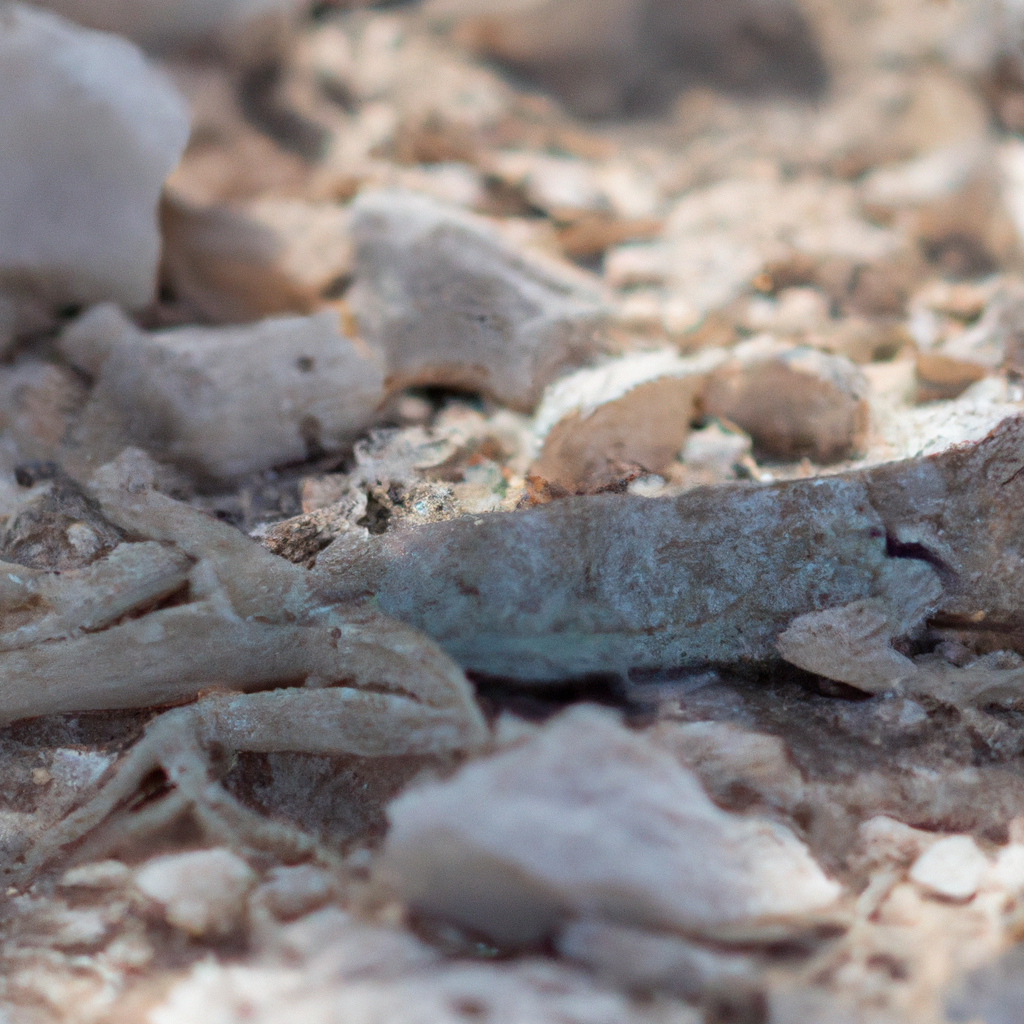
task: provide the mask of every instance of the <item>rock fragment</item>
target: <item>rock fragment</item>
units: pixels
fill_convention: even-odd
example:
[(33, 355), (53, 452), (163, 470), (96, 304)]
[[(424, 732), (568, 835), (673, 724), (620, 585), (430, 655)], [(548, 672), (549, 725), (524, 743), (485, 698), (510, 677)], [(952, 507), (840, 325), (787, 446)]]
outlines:
[[(982, 287), (952, 289), (940, 285), (924, 290), (916, 299), (911, 309), (910, 328), (918, 347), (916, 366), (919, 401), (956, 398), (972, 385), (1005, 367), (1017, 372), (1024, 368), (1024, 286), (1018, 279), (997, 279)], [(958, 309), (957, 298), (962, 300)]]
[(388, 388), (431, 385), (482, 392), (515, 409), (530, 410), (544, 387), (566, 368), (584, 364), (601, 348), (599, 334), (606, 314), (599, 288), (588, 286), (553, 262), (549, 265), (515, 251), (483, 220), (424, 197), (396, 191), (364, 192), (353, 205), (353, 234), (356, 242), (355, 281), (348, 300), (368, 341), (386, 353)]
[(768, 820), (738, 817), (717, 809), (691, 774), (668, 755), (628, 731), (606, 713), (586, 706), (561, 716), (524, 745), (467, 766), (452, 780), (418, 788), (395, 801), (388, 812), (392, 825), (382, 867), (404, 899), (421, 912), (443, 917), (509, 945), (540, 941), (568, 917), (582, 916), (623, 924), (706, 933), (772, 916), (804, 915), (828, 909), (838, 897), (841, 887), (826, 877), (794, 834)]
[(146, 63), (141, 53), (124, 39), (78, 27), (50, 13), (25, 5), (6, 3), (0, 7), (0, 182), (0, 289), (33, 296), (55, 306), (112, 300), (130, 308), (144, 306), (154, 293), (160, 243), (156, 211), (161, 185), (183, 152), (190, 127), (186, 105), (169, 81)]
[(752, 436), (756, 450), (771, 457), (794, 460), (806, 456), (819, 463), (835, 462), (864, 449), (868, 427), (867, 380), (853, 363), (841, 356), (826, 354), (807, 347), (790, 348), (765, 340), (748, 342), (737, 349), (733, 360), (713, 371), (701, 401), (705, 413), (734, 423)]
[(143, 864), (134, 874), (134, 886), (144, 895), (159, 905), (168, 923), (195, 937), (216, 937), (228, 935), (239, 926), (246, 909), (245, 897), (256, 884), (256, 875), (242, 859), (225, 847), (156, 857)]
[(677, 456), (689, 433), (710, 371), (727, 357), (717, 350), (687, 359), (667, 351), (630, 355), (593, 369), (580, 370), (550, 386), (536, 415), (535, 426), (542, 448), (531, 472), (570, 493), (586, 490), (596, 490), (621, 478), (629, 468), (659, 474)]
[(346, 284), (352, 272), (352, 247), (348, 209), (331, 203), (311, 203), (293, 199), (264, 198), (245, 205), (196, 208), (171, 196), (166, 199), (162, 211), (164, 238), (163, 272), (175, 295), (213, 323), (244, 323), (286, 313), (313, 313)]
[(328, 310), (310, 317), (281, 317), (245, 327), (182, 328), (147, 334), (136, 329), (111, 306), (100, 306), (73, 324), (60, 339), (61, 349), (73, 364), (97, 378), (83, 421), (87, 452), (100, 459), (104, 448), (120, 449), (128, 438), (160, 458), (201, 476), (227, 479), (336, 448), (360, 433), (371, 421), (382, 396), (382, 372), (375, 356), (342, 333), (336, 314)]
[(943, 838), (932, 845), (916, 860), (910, 870), (910, 878), (932, 894), (950, 899), (967, 900), (976, 893), (990, 864), (989, 859), (984, 855), (970, 836), (960, 835)]

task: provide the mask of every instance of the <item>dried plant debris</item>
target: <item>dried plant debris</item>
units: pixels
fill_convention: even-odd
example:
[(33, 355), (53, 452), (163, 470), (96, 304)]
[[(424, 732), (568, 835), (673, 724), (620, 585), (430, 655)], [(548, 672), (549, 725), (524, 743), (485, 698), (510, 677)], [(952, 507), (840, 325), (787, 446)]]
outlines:
[(1024, 459), (1024, 81), (1019, 13), (1007, 2), (814, 0), (425, 0), (404, 4), (294, 0), (51, 0), (0, 7), (0, 242), (0, 1018), (21, 1024), (218, 1021), (764, 1024), (1017, 1020), (1024, 882), (1024, 633), (1019, 516)]

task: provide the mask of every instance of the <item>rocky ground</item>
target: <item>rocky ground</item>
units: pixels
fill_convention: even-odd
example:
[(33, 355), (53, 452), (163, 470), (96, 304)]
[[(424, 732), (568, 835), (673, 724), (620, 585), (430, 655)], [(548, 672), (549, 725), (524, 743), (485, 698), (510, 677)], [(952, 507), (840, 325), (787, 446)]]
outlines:
[(1024, 492), (1024, 31), (1011, 6), (954, 0), (733, 0), (726, 6), (691, 0), (444, 0), (373, 7), (53, 0), (42, 7), (0, 3), (0, 643), (0, 1021), (52, 1022), (638, 1023), (1017, 1022), (1024, 993), (1024, 630), (1019, 511)]

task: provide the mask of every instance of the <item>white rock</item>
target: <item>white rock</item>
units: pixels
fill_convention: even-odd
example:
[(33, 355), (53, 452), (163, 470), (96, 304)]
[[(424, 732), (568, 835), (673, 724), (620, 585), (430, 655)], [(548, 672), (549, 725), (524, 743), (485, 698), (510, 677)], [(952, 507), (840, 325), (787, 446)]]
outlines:
[(951, 899), (968, 899), (976, 893), (989, 866), (989, 860), (969, 835), (959, 835), (943, 838), (930, 847), (916, 860), (911, 868), (909, 877), (932, 894)]
[(42, 4), (83, 25), (118, 33), (149, 45), (197, 41), (223, 31), (230, 31), (265, 15), (296, 10), (304, 5), (304, 0), (42, 0)]
[(382, 372), (376, 355), (343, 334), (336, 314), (328, 310), (309, 317), (281, 317), (246, 326), (217, 328), (183, 328), (147, 334), (135, 329), (112, 306), (100, 306), (74, 323), (59, 340), (61, 349), (73, 364), (97, 378), (83, 426), (98, 459), (104, 446), (120, 449), (126, 438), (162, 459), (204, 476), (228, 478), (307, 457), (311, 452), (338, 447), (366, 429), (382, 397)]
[(1016, 894), (1024, 892), (1024, 844), (1017, 842), (1012, 842), (999, 851), (992, 866), (990, 878), (996, 884), (1007, 891)]
[(701, 429), (692, 432), (688, 437), (681, 453), (682, 461), (690, 466), (712, 470), (718, 475), (728, 476), (735, 464), (751, 454), (752, 448), (751, 438), (745, 433), (734, 428), (727, 428), (716, 420)]
[(481, 391), (517, 409), (532, 409), (544, 387), (564, 369), (584, 363), (600, 348), (597, 332), (604, 322), (605, 310), (599, 288), (586, 286), (578, 276), (554, 263), (516, 251), (484, 220), (427, 198), (397, 191), (364, 192), (353, 204), (353, 233), (356, 242), (355, 283), (348, 298), (368, 341), (382, 349), (387, 359), (389, 389), (417, 385), (435, 385)]
[(649, 472), (660, 472), (675, 458), (686, 438), (710, 371), (726, 359), (725, 353), (714, 349), (695, 357), (682, 358), (672, 350), (628, 355), (595, 368), (577, 371), (548, 387), (535, 418), (535, 432), (543, 443), (532, 473), (569, 490), (609, 483), (622, 475), (622, 467), (637, 466)]
[(81, 28), (47, 12), (17, 4), (0, 4), (0, 215), (0, 287), (11, 286), (56, 305), (113, 300), (129, 308), (147, 304), (154, 291), (160, 242), (155, 210), (163, 181), (178, 161), (188, 138), (189, 118), (185, 103), (164, 75), (149, 66), (135, 46), (114, 36)]
[(238, 926), (245, 912), (245, 898), (256, 882), (256, 875), (244, 861), (226, 848), (157, 856), (135, 871), (134, 883), (141, 893), (160, 905), (169, 924), (195, 936), (220, 936), (228, 934)]
[[(1020, 393), (1003, 379), (990, 377), (971, 386), (954, 400), (934, 402), (918, 407), (901, 406), (893, 402), (885, 402), (882, 394), (871, 402), (872, 435), (864, 462), (870, 464), (935, 454), (959, 444), (981, 440), (1003, 420), (1020, 412)], [(909, 373), (907, 379), (913, 384), (914, 361), (908, 361), (908, 365), (902, 367), (898, 364), (879, 364), (878, 369)], [(872, 373), (872, 383), (880, 378)]]
[(728, 814), (714, 806), (693, 775), (666, 753), (621, 726), (610, 713), (583, 706), (555, 719), (526, 744), (470, 764), (451, 780), (415, 788), (393, 802), (388, 812), (392, 825), (383, 857), (384, 870), (401, 896), (421, 911), (440, 916), (508, 943), (532, 942), (549, 933), (565, 918), (578, 915), (625, 924), (668, 928), (693, 933), (772, 915), (805, 914), (830, 906), (839, 894), (839, 886), (825, 876), (795, 835), (773, 822)]

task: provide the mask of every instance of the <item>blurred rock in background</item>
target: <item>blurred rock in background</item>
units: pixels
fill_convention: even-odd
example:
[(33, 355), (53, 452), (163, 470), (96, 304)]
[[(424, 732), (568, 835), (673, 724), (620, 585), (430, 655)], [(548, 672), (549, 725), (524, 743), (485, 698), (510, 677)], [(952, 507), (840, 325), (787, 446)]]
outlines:
[(706, 3), (701, 0), (584, 0), (568, 3), (557, 0), (428, 0), (425, 10), (430, 17), (456, 24), (456, 38), (509, 70), (556, 93), (571, 111), (588, 117), (647, 112), (658, 108), (683, 85), (702, 84), (753, 92), (778, 91), (817, 96), (827, 87), (828, 74), (804, 14), (787, 0), (729, 0), (723, 3)]

